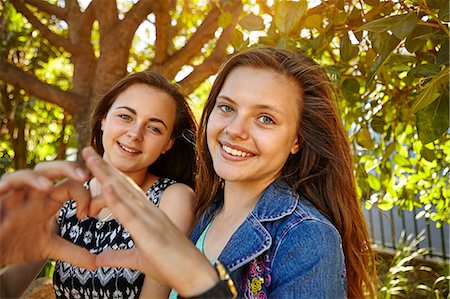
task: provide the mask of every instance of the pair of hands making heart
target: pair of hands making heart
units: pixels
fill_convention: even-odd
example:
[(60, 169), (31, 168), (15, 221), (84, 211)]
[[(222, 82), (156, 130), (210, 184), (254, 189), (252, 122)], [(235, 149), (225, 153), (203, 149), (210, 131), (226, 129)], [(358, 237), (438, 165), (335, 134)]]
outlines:
[[(186, 237), (176, 227), (165, 214), (149, 201), (142, 190), (132, 181), (103, 160), (92, 148), (88, 147), (82, 153), (88, 168), (102, 185), (102, 195), (92, 200), (90, 194), (81, 184), (89, 177), (75, 163), (66, 161), (41, 162), (34, 170), (21, 170), (5, 175), (0, 181), (0, 259), (2, 264), (14, 264), (49, 258), (59, 259), (84, 268), (93, 269), (99, 267), (126, 267), (136, 269), (177, 290), (181, 295), (188, 296), (203, 292), (216, 283), (218, 278), (214, 268)], [(132, 250), (110, 250), (97, 255), (92, 254), (87, 250), (59, 237), (54, 217), (64, 202), (71, 197), (77, 201), (78, 217), (82, 218), (86, 215), (96, 215), (105, 205), (110, 209), (118, 220), (132, 235), (136, 245)], [(59, 183), (53, 184), (54, 179), (67, 178)]]

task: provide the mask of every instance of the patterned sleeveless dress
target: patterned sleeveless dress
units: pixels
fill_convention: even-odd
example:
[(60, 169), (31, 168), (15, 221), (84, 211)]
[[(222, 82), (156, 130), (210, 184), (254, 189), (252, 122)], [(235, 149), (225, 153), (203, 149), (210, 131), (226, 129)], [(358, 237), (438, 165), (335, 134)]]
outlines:
[[(110, 298), (118, 299), (123, 298), (138, 298), (142, 288), (144, 277), (142, 272), (126, 268), (99, 268), (93, 271), (77, 267), (66, 262), (56, 261), (53, 277), (53, 285), (56, 298), (87, 298), (91, 299)], [(92, 253), (98, 254), (108, 249), (120, 250), (134, 248), (134, 243), (128, 231), (115, 220), (103, 221), (88, 216), (82, 220), (76, 219), (76, 202), (70, 199), (62, 207), (57, 220), (60, 228), (60, 235), (71, 242), (87, 249)], [(168, 178), (158, 178), (145, 194), (157, 207), (164, 189), (177, 182)], [(89, 189), (89, 182), (85, 182), (85, 187)]]

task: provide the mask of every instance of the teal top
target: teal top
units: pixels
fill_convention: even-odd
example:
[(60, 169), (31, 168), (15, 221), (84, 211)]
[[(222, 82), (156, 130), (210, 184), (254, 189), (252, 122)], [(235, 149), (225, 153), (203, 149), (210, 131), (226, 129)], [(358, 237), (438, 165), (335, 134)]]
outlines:
[[(207, 233), (211, 225), (212, 221), (205, 227), (205, 229), (204, 230), (195, 244), (198, 250), (203, 254), (204, 254), (204, 240)], [(173, 289), (172, 289), (169, 296), (169, 299), (177, 299), (178, 293)], [(211, 264), (214, 264), (214, 262), (211, 262)]]

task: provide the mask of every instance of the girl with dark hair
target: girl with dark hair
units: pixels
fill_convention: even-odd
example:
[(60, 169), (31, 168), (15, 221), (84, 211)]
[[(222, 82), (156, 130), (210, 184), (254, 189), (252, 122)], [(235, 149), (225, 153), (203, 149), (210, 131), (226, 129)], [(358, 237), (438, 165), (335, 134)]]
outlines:
[[(96, 103), (90, 118), (91, 134), (91, 145), (104, 159), (127, 176), (144, 191), (148, 201), (158, 206), (186, 236), (191, 232), (193, 218), (194, 192), (195, 150), (194, 141), (189, 139), (196, 131), (196, 123), (184, 95), (172, 84), (159, 74), (152, 72), (137, 72), (129, 75), (118, 82)], [(145, 298), (167, 298), (169, 289), (138, 271), (121, 267), (117, 268), (99, 268), (92, 271), (58, 260), (55, 266), (53, 286), (57, 298)], [(125, 228), (116, 220), (113, 212), (106, 208), (101, 209), (96, 217), (77, 218), (77, 203), (73, 200), (68, 200), (63, 206), (57, 218), (55, 230), (65, 239), (96, 254), (109, 249), (115, 250), (128, 249), (134, 247), (135, 242)], [(99, 195), (101, 186), (97, 178), (93, 177), (84, 184), (93, 197)], [(25, 272), (21, 269), (22, 278)]]

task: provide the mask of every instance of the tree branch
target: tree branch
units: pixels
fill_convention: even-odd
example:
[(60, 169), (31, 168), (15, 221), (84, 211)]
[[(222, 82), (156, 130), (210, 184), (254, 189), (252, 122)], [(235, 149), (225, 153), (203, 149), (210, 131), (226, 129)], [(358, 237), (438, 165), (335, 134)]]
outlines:
[(158, 4), (155, 5), (154, 1), (140, 1), (134, 5), (126, 14), (124, 19), (120, 22), (119, 29), (118, 29), (120, 33), (125, 39), (129, 39), (134, 36), (135, 32), (140, 24), (144, 21), (149, 14), (157, 9)]
[[(165, 62), (162, 68), (164, 71), (164, 75), (169, 78), (173, 78), (182, 66), (186, 64), (199, 54), (201, 49), (205, 43), (214, 38), (214, 34), (218, 27), (218, 19), (221, 13), (221, 8), (214, 6), (205, 18), (203, 22), (182, 49), (179, 50)], [(242, 9), (242, 2), (239, 0), (233, 0), (231, 1), (228, 0), (219, 2), (223, 4), (225, 11), (233, 14), (234, 15)]]
[(75, 93), (68, 91), (64, 91), (52, 85), (50, 85), (39, 80), (34, 76), (11, 64), (0, 60), (0, 79), (8, 83), (25, 90), (29, 93), (41, 99), (57, 104), (71, 114), (75, 114), (79, 108), (84, 96), (75, 94)]
[(66, 16), (66, 12), (65, 9), (41, 0), (26, 0), (27, 3), (46, 13), (56, 16), (58, 19), (65, 20)]
[(22, 1), (18, 0), (11, 0), (17, 11), (21, 13), (36, 29), (40, 31), (43, 37), (50, 41), (54, 46), (59, 47), (63, 47), (67, 52), (73, 53), (74, 47), (70, 42), (70, 41), (58, 35), (53, 32), (46, 26), (40, 22), (28, 8), (24, 5)]
[(100, 28), (100, 39), (104, 41), (104, 36), (112, 31), (117, 26), (119, 21), (117, 9), (116, 5), (116, 1), (106, 0), (97, 0), (94, 6), (95, 13), (99, 22)]
[(126, 14), (125, 18), (123, 20), (124, 26), (136, 27), (143, 22), (141, 21), (147, 17), (147, 15), (156, 10), (160, 5), (159, 3), (155, 5), (154, 1), (140, 1), (132, 7)]
[(170, 3), (164, 0), (158, 2), (158, 7), (155, 12), (156, 16), (156, 31), (155, 52), (155, 56), (153, 60), (153, 64), (161, 64), (167, 59), (168, 53), (168, 47), (170, 35), (169, 36), (170, 24), (171, 20), (169, 15)]
[(179, 83), (187, 94), (191, 94), (196, 87), (197, 87), (209, 77), (217, 72), (220, 66), (224, 61), (227, 56), (227, 47), (230, 43), (233, 31), (237, 22), (237, 17), (235, 17), (233, 23), (229, 26), (225, 28), (222, 34), (218, 40), (213, 51), (209, 57), (204, 60), (202, 64), (195, 66), (193, 71), (189, 75), (179, 82)]

